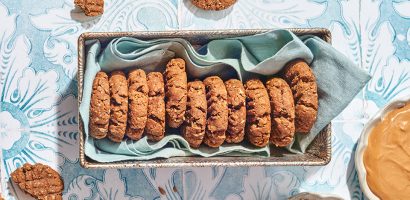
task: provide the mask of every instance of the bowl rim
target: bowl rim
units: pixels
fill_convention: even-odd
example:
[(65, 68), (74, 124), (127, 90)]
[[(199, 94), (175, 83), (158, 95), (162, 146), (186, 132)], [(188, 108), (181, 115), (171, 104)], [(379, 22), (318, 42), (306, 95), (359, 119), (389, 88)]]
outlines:
[(410, 103), (410, 95), (395, 99), (377, 111), (370, 119), (366, 124), (363, 129), (360, 137), (358, 141), (356, 150), (355, 155), (355, 165), (357, 172), (360, 186), (365, 196), (371, 200), (379, 200), (380, 198), (375, 195), (371, 190), (367, 183), (367, 174), (363, 159), (364, 153), (368, 145), (368, 139), (372, 129), (379, 122), (380, 122), (385, 115), (395, 109), (403, 107), (406, 103)]

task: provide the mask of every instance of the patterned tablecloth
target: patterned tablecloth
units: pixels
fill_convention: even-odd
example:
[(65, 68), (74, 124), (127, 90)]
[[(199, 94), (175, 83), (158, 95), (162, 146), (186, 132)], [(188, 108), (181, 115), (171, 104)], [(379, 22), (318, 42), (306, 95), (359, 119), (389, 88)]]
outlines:
[[(345, 198), (360, 199), (364, 198), (359, 186), (355, 169), (353, 155), (357, 140), (366, 121), (381, 107), (393, 99), (410, 93), (410, 2), (399, 0), (390, 1), (370, 0), (299, 0), (289, 1), (267, 0), (241, 0), (231, 9), (219, 12), (203, 12), (194, 7), (186, 0), (105, 0), (105, 13), (101, 18), (89, 19), (74, 9), (73, 0), (34, 1), (30, 0), (0, 0), (0, 143), (3, 156), (1, 169), (4, 196), (11, 199), (21, 193), (6, 181), (12, 171), (25, 162), (39, 162), (47, 164), (60, 171), (65, 181), (64, 199), (272, 199), (281, 199), (303, 191), (307, 191), (337, 195)], [(86, 31), (178, 30), (195, 29), (216, 29), (275, 28), (280, 27), (326, 27), (332, 31), (334, 46), (374, 77), (363, 90), (339, 116), (333, 120), (332, 160), (327, 166), (317, 167), (188, 168), (162, 169), (87, 170), (80, 167), (78, 157), (77, 83), (76, 79), (77, 37)]]

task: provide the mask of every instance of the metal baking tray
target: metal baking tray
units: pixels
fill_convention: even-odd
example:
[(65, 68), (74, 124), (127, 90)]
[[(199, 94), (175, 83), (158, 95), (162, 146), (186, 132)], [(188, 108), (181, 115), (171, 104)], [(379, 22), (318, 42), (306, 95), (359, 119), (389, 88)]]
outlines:
[[(85, 168), (142, 168), (185, 167), (198, 167), (221, 166), (231, 167), (250, 166), (318, 166), (325, 165), (331, 161), (331, 124), (329, 123), (318, 135), (308, 148), (306, 154), (292, 154), (283, 149), (277, 148), (272, 148), (271, 157), (213, 157), (209, 158), (199, 157), (177, 157), (165, 159), (157, 159), (146, 161), (130, 161), (103, 163), (94, 161), (85, 155), (85, 137), (83, 121), (79, 115), (80, 155), (80, 164)], [(256, 30), (252, 29), (250, 30), (226, 30), (204, 31), (175, 31), (153, 32), (93, 32), (83, 33), (78, 40), (78, 105), (80, 105), (83, 92), (83, 81), (85, 69), (86, 58), (86, 50), (85, 43), (87, 40), (98, 39), (105, 45), (114, 38), (127, 36), (146, 40), (164, 38), (184, 38), (194, 45), (202, 45), (213, 39), (251, 35), (269, 31), (269, 29), (260, 29)], [(318, 28), (312, 28), (308, 29), (288, 29), (299, 36), (306, 35), (314, 35), (331, 44), (331, 34), (328, 29)]]

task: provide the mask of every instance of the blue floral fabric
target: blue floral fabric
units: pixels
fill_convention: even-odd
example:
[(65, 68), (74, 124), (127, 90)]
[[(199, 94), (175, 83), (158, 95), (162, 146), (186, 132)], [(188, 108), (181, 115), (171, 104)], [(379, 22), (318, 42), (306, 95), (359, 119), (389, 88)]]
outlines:
[[(265, 0), (240, 0), (230, 9), (216, 12), (197, 9), (189, 0), (105, 0), (105, 14), (100, 18), (87, 18), (74, 7), (72, 0), (37, 1), (27, 0), (0, 0), (0, 132), (2, 195), (7, 199), (28, 199), (8, 179), (11, 172), (26, 162), (39, 162), (50, 165), (61, 173), (65, 182), (63, 199), (284, 199), (289, 196), (304, 191), (340, 196), (346, 199), (364, 199), (358, 183), (353, 156), (358, 138), (365, 123), (379, 108), (396, 98), (410, 94), (410, 19), (410, 2), (401, 0), (334, 0), (309, 0), (287, 1)], [(225, 168), (123, 169), (89, 170), (80, 167), (78, 159), (77, 70), (77, 39), (80, 34), (87, 31), (197, 30), (261, 28), (294, 28), (299, 27), (328, 27), (332, 32), (333, 46), (373, 77), (343, 112), (333, 120), (332, 151), (332, 161), (325, 167), (271, 167)]]

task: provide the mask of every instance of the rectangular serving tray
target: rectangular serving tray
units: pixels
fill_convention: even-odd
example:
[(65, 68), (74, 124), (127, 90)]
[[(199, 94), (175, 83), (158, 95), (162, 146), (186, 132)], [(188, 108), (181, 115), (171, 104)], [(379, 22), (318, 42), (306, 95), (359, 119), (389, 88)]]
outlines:
[[(231, 167), (250, 166), (318, 166), (325, 165), (331, 161), (331, 124), (329, 123), (318, 135), (308, 148), (305, 154), (292, 154), (283, 149), (277, 148), (272, 148), (271, 157), (213, 157), (209, 158), (199, 157), (177, 157), (165, 159), (157, 159), (146, 161), (128, 161), (104, 163), (94, 161), (85, 155), (85, 137), (83, 121), (79, 115), (80, 155), (80, 164), (85, 168), (144, 168), (183, 167), (198, 167), (221, 166)], [(99, 39), (103, 47), (114, 38), (127, 36), (145, 40), (164, 38), (183, 38), (189, 41), (195, 46), (200, 46), (214, 39), (243, 36), (262, 33), (270, 30), (267, 29), (252, 30), (226, 30), (204, 31), (175, 31), (153, 32), (93, 32), (83, 33), (78, 40), (78, 105), (80, 105), (83, 92), (83, 83), (86, 59), (86, 49), (85, 42), (94, 39)], [(314, 35), (331, 44), (331, 34), (328, 29), (318, 28), (312, 28), (308, 29), (287, 29), (299, 36), (306, 35)]]

